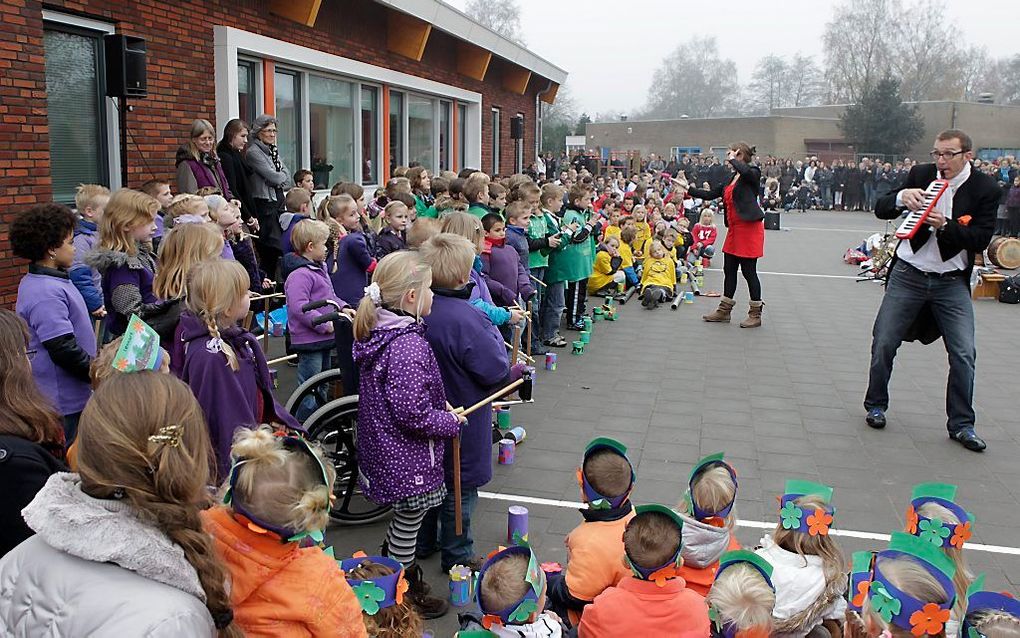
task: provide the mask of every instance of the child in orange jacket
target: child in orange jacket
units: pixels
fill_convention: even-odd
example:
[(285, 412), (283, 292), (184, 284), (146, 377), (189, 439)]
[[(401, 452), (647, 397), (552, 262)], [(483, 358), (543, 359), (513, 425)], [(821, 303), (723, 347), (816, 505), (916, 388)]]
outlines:
[(737, 488), (736, 472), (723, 458), (722, 452), (702, 458), (696, 465), (689, 476), (689, 489), (677, 507), (684, 524), (682, 553), (684, 564), (680, 571), (689, 588), (706, 597), (713, 583), (719, 561), (724, 552), (741, 549), (740, 545), (732, 531), (736, 520), (735, 503)]
[(636, 515), (628, 524), (624, 533), (625, 559), (634, 574), (599, 595), (583, 612), (578, 631), (578, 638), (618, 638), (622, 636), (677, 636), (683, 638), (707, 638), (710, 634), (710, 624), (707, 606), (703, 597), (686, 587), (685, 580), (678, 575), (683, 562), (681, 555), (683, 521), (673, 510), (661, 505), (645, 505), (636, 507)]
[(233, 461), (222, 504), (202, 513), (206, 531), (214, 537), (218, 554), (229, 569), (234, 621), (248, 637), (282, 638), (318, 636), (367, 638), (360, 607), (337, 562), (319, 547), (300, 547), (299, 541), (307, 537), (320, 542), (328, 521), (335, 471), (307, 442), (299, 438), (277, 436), (267, 425), (254, 430), (238, 429), (231, 452)]
[(573, 625), (579, 622), (583, 609), (593, 601), (596, 596), (631, 574), (620, 559), (624, 552), (623, 531), (635, 514), (629, 499), (635, 476), (624, 445), (610, 438), (596, 438), (586, 447), (578, 477), (584, 501), (589, 507), (580, 511), (584, 519), (567, 537), (568, 563), (564, 572), (549, 576), (549, 597), (551, 608)]

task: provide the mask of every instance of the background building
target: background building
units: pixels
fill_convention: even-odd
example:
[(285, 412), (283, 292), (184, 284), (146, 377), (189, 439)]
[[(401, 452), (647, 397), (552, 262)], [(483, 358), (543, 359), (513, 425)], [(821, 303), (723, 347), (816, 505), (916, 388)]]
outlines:
[[(552, 103), (566, 72), (437, 0), (185, 0), (181, 1), (55, 0), (0, 0), (0, 162), (0, 302), (10, 303), (22, 269), (10, 253), (5, 231), (14, 214), (28, 205), (49, 199), (69, 203), (79, 182), (136, 187), (152, 177), (173, 181), (175, 153), (194, 118), (209, 119), (220, 133), (226, 121), (237, 116), (249, 121), (264, 111), (278, 116), (280, 151), (290, 169), (311, 168), (323, 187), (345, 179), (371, 186), (385, 182), (391, 167), (415, 161), (435, 171), (474, 167), (503, 175), (521, 170), (534, 160), (541, 101)], [(120, 123), (117, 100), (105, 95), (108, 67), (102, 36), (113, 33), (144, 37), (147, 50), (145, 65), (148, 97), (127, 100), (127, 181), (121, 180)]]
[[(843, 137), (838, 127), (839, 118), (846, 105), (776, 108), (767, 116), (588, 123), (586, 127), (588, 149), (601, 149), (603, 157), (635, 150), (646, 156), (651, 153), (667, 158), (688, 153), (716, 153), (722, 158), (729, 143), (743, 139), (756, 146), (760, 155), (801, 158), (807, 155), (816, 155), (827, 162), (838, 157), (846, 159), (861, 155), (875, 155), (865, 148), (855, 149)], [(929, 152), (932, 141), (939, 131), (949, 128), (960, 128), (972, 136), (979, 157), (992, 159), (1005, 154), (1020, 155), (1020, 107), (948, 101), (915, 102), (926, 130), (916, 145), (907, 153), (907, 157), (922, 158)]]

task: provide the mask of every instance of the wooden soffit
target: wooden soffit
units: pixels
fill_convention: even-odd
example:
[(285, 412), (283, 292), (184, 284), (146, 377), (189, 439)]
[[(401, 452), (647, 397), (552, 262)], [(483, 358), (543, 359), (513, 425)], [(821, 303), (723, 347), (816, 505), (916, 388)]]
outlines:
[(270, 0), (269, 5), (270, 11), (274, 14), (308, 27), (314, 27), (322, 2), (322, 0)]
[(389, 51), (414, 60), (420, 62), (423, 56), (432, 26), (431, 24), (399, 11), (392, 10), (388, 12), (387, 25), (387, 47)]
[(492, 58), (491, 52), (466, 41), (457, 40), (457, 56), (456, 61), (458, 74), (459, 73), (478, 81), (483, 81), (485, 77)]
[(551, 83), (549, 89), (544, 92), (540, 92), (540, 100), (548, 104), (554, 104), (560, 84), (555, 83)]
[(521, 95), (525, 94), (529, 82), (532, 74), (530, 70), (524, 68), (516, 65), (507, 65), (503, 68), (502, 75), (502, 85), (505, 90)]

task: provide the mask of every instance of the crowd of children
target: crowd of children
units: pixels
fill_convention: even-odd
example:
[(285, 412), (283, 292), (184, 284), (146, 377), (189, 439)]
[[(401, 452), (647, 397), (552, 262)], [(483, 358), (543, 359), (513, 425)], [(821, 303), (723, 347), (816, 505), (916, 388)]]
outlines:
[[(18, 487), (17, 511), (6, 511), (0, 572), (0, 624), (20, 635), (78, 635), (419, 636), (425, 620), (446, 614), (448, 602), (430, 591), (417, 560), (438, 552), (444, 572), (460, 564), (476, 571), (479, 613), (462, 615), (462, 628), (504, 636), (718, 635), (863, 636), (943, 636), (963, 626), (993, 637), (1001, 627), (1020, 628), (1016, 606), (976, 590), (961, 553), (972, 523), (949, 485), (919, 485), (908, 513), (908, 534), (894, 536), (888, 551), (854, 557), (849, 590), (847, 562), (830, 532), (834, 513), (831, 487), (790, 480), (781, 499), (777, 526), (754, 551), (742, 550), (734, 535), (738, 474), (720, 453), (695, 465), (675, 507), (631, 504), (636, 475), (623, 445), (598, 438), (585, 449), (578, 473), (585, 519), (566, 539), (569, 558), (562, 571), (545, 572), (531, 547), (513, 546), (479, 559), (471, 530), (479, 490), (493, 478), (490, 395), (522, 379), (526, 368), (510, 357), (530, 316), (533, 354), (568, 344), (560, 330), (581, 330), (589, 296), (639, 297), (648, 310), (673, 299), (687, 264), (711, 259), (718, 234), (711, 206), (689, 196), (687, 181), (650, 174), (619, 187), (584, 172), (540, 184), (523, 174), (500, 180), (476, 171), (433, 176), (423, 167), (401, 169), (366, 203), (360, 185), (340, 182), (316, 207), (299, 170), (280, 217), (280, 271), (263, 271), (235, 200), (216, 189), (173, 197), (168, 184), (150, 181), (141, 190), (80, 187), (76, 213), (58, 204), (40, 204), (19, 215), (9, 230), (13, 252), (31, 262), (18, 293), (17, 314), (0, 311), (1, 358), (0, 445), (17, 445), (31, 472), (0, 462), (0, 473)], [(345, 392), (359, 395), (356, 439), (360, 486), (367, 498), (394, 509), (379, 555), (338, 560), (321, 544), (333, 498), (334, 468), (305, 436), (303, 421), (318, 405), (311, 396), (291, 414), (278, 402), (260, 340), (250, 331), (252, 295), (280, 288), (286, 299), (290, 351), (295, 354), (299, 383), (334, 365), (341, 370)], [(75, 600), (76, 614), (37, 599)], [(315, 318), (335, 311), (341, 319), (320, 323)]]

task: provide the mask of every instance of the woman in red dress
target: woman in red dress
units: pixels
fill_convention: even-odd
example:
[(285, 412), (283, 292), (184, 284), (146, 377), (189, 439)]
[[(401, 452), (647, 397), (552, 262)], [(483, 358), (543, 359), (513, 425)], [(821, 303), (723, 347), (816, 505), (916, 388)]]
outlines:
[(692, 196), (708, 200), (723, 197), (726, 225), (728, 229), (722, 250), (724, 254), (724, 295), (718, 308), (712, 313), (702, 317), (707, 322), (728, 322), (735, 303), (733, 298), (737, 288), (737, 273), (739, 268), (748, 285), (750, 301), (748, 317), (739, 325), (743, 328), (760, 327), (763, 306), (760, 283), (756, 270), (757, 259), (763, 256), (764, 238), (764, 214), (758, 202), (761, 172), (757, 166), (749, 164), (756, 150), (743, 141), (731, 145), (727, 154), (727, 160), (735, 172), (729, 183), (707, 190), (693, 188), (689, 191)]

